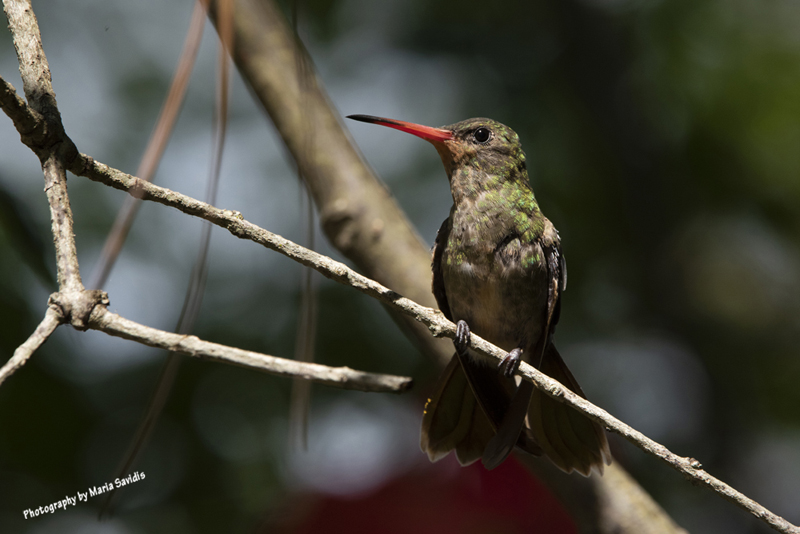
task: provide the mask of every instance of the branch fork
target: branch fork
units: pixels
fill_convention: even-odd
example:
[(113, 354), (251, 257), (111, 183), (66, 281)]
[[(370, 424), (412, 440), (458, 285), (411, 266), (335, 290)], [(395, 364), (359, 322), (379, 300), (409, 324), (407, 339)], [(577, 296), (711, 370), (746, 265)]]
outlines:
[(100, 305), (106, 307), (109, 303), (108, 294), (101, 290), (84, 290), (78, 291), (70, 291), (58, 292), (51, 294), (48, 300), (48, 305), (57, 309), (62, 319), (62, 323), (67, 323), (77, 330), (84, 331), (89, 328), (90, 321), (90, 317), (96, 306)]

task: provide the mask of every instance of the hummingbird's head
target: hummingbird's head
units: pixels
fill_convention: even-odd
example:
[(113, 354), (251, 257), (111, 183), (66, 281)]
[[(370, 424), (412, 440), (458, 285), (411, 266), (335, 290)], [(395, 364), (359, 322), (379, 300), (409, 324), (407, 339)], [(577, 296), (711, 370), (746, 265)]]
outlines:
[(473, 118), (440, 128), (452, 133), (452, 138), (441, 143), (434, 143), (442, 159), (451, 181), (456, 178), (455, 173), (477, 173), (487, 176), (497, 176), (509, 179), (523, 173), (527, 182), (527, 177), (525, 159), (518, 136), (514, 131), (499, 122), (486, 118)]
[(362, 115), (350, 115), (348, 118), (364, 122), (378, 124), (410, 133), (431, 142), (436, 148), (440, 155), (453, 188), (462, 186), (471, 189), (483, 189), (499, 182), (522, 181), (527, 185), (527, 175), (525, 157), (517, 134), (505, 125), (491, 119), (483, 118), (473, 118), (450, 125), (437, 128), (391, 119)]

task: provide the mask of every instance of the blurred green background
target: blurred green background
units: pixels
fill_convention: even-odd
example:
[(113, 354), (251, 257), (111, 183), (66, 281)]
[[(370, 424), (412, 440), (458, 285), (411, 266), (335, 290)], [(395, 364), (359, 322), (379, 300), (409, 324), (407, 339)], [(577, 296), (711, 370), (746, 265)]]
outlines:
[[(483, 115), (510, 125), (522, 139), (539, 204), (561, 233), (570, 276), (557, 338), (561, 351), (592, 401), (677, 453), (699, 459), (707, 470), (794, 523), (800, 523), (800, 140), (800, 4), (789, 0), (647, 0), (423, 1), (312, 0), (299, 3), (300, 31), (337, 109), (439, 125)], [(165, 354), (97, 333), (61, 328), (31, 360), (0, 388), (0, 532), (248, 532), (303, 515), (300, 495), (363, 495), (427, 462), (417, 446), (423, 394), (437, 371), (403, 338), (378, 303), (316, 276), (319, 301), (317, 356), (322, 363), (413, 376), (418, 386), (406, 396), (353, 393), (315, 386), (308, 452), (288, 448), (289, 381), (225, 365), (186, 360), (153, 440), (137, 467), (148, 476), (122, 495), (114, 519), (95, 522), (99, 499), (31, 521), (21, 513), (110, 480), (153, 388)], [(111, 166), (134, 173), (158, 112), (182, 46), (193, 2), (85, 1), (35, 3), (64, 125), (80, 150)], [(293, 356), (302, 270), (287, 259), (214, 229), (208, 286), (196, 334), (202, 338), (285, 357)], [(56, 289), (48, 214), (38, 162), (3, 115), (0, 127), (0, 355), (4, 360), (31, 333), (45, 312), (47, 295)], [(236, 75), (218, 205), (297, 242), (304, 239), (303, 195), (276, 133)], [(146, 202), (107, 286), (113, 311), (153, 327), (174, 328), (200, 237), (200, 221)], [(352, 135), (429, 245), (452, 203), (440, 160), (428, 144), (394, 131), (351, 123)], [(209, 25), (182, 114), (155, 182), (202, 199), (211, 152), (216, 50), (214, 31)], [(614, 455), (689, 532), (766, 533), (766, 527), (706, 490), (695, 488), (670, 469), (612, 436)], [(83, 277), (87, 281), (124, 194), (71, 175), (69, 182)], [(9, 32), (0, 31), (0, 74), (22, 91)], [(320, 236), (316, 248), (341, 260)]]

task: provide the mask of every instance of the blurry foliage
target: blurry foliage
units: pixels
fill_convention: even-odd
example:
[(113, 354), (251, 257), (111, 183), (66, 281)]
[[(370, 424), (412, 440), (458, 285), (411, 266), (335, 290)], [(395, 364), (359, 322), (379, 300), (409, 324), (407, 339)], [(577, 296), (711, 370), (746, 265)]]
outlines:
[[(489, 116), (509, 125), (521, 135), (539, 204), (561, 231), (570, 274), (557, 341), (592, 399), (615, 414), (631, 413), (629, 423), (662, 429), (666, 446), (700, 459), (708, 470), (798, 524), (800, 469), (800, 388), (800, 118), (800, 6), (791, 1), (719, 0), (590, 0), (385, 2), (317, 0), (300, 4), (301, 32), (343, 112), (382, 114), (382, 108), (408, 107), (399, 118), (442, 125), (472, 116)], [(193, 361), (184, 364), (163, 422), (140, 466), (150, 482), (133, 487), (109, 527), (127, 532), (244, 530), (279, 511), (293, 476), (285, 458), (288, 381), (240, 369)], [(103, 482), (119, 460), (154, 382), (162, 358), (151, 351), (60, 331), (0, 392), (0, 531), (56, 525), (59, 515), (23, 523), (20, 512)], [(141, 35), (158, 17), (181, 29), (188, 20), (189, 4), (164, 12), (155, 4), (144, 10), (83, 4), (94, 45), (111, 79), (70, 79), (70, 57), (56, 50), (76, 29), (53, 21), (59, 11), (38, 10), (58, 96), (67, 128), (80, 148), (108, 164), (135, 167), (170, 74)], [(300, 268), (220, 239), (212, 243), (212, 273), (197, 336), (282, 356), (292, 355)], [(18, 213), (3, 208), (0, 231), (0, 347), (5, 358), (33, 330), (44, 310), (53, 264), (39, 171), (4, 116), (0, 199), (17, 199)], [(187, 218), (161, 215), (137, 222), (125, 253), (111, 283), (111, 303), (151, 325), (168, 329), (178, 312), (200, 226)], [(300, 198), (289, 166), (276, 166), (282, 150), (240, 87), (231, 142), (226, 161), (237, 160), (235, 172), (223, 173), (223, 207), (243, 210), (246, 218), (300, 241)], [(415, 376), (424, 395), (434, 374), (374, 301), (321, 280), (318, 346), (321, 363)], [(685, 528), (700, 532), (762, 532), (765, 528), (716, 497), (691, 487), (664, 467), (623, 445), (614, 453)], [(427, 144), (410, 145), (411, 155), (400, 160), (367, 152), (413, 219), (429, 242), (448, 209), (443, 174)], [(184, 158), (163, 164), (160, 183), (199, 197), (209, 148), (213, 69), (200, 65), (172, 147)], [(84, 279), (88, 274), (121, 196), (70, 176)], [(350, 85), (336, 75), (378, 79), (391, 68), (405, 69), (409, 100)], [(96, 84), (104, 114), (117, 122), (112, 126), (83, 125), (71, 111), (86, 84)], [(370, 406), (372, 396), (314, 387), (314, 411), (349, 399)], [(440, 71), (454, 94), (431, 96), (413, 75)], [(143, 265), (158, 266), (159, 285), (130, 287), (128, 275)], [(13, 50), (7, 37), (0, 40), (2, 74), (16, 84)], [(59, 372), (65, 365), (100, 366), (114, 366), (80, 379)], [(444, 98), (452, 102), (445, 115), (427, 119), (427, 101)], [(393, 132), (371, 132), (388, 155), (401, 142)], [(680, 421), (684, 415), (694, 422), (671, 433), (658, 421)], [(391, 398), (387, 400), (417, 411), (420, 398)], [(240, 149), (250, 139), (273, 155)], [(90, 522), (92, 506), (77, 510)], [(646, 412), (625, 406), (646, 401)], [(176, 58), (179, 43), (162, 55)], [(208, 136), (196, 134), (207, 118)], [(336, 97), (339, 86), (356, 93)]]

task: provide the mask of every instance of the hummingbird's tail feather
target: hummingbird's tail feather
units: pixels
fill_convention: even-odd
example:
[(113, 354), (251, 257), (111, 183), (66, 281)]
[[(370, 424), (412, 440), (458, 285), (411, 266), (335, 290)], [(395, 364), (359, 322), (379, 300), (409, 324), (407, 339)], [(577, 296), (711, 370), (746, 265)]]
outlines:
[[(487, 373), (485, 368), (468, 357), (455, 355), (442, 374), (433, 393), (426, 404), (421, 426), (421, 447), (435, 463), (454, 449), (460, 465), (467, 465), (484, 457), (484, 464), (490, 469), (500, 464), (512, 450), (514, 445), (533, 455), (541, 455), (542, 451), (529, 431), (523, 427), (530, 391), (526, 391), (527, 386), (515, 388), (512, 381), (500, 377), (495, 373)], [(498, 432), (509, 439), (494, 438)], [(491, 441), (497, 444), (494, 448), (488, 446)], [(519, 405), (525, 408), (514, 409)]]
[[(485, 465), (490, 469), (499, 465), (511, 451), (514, 445), (535, 456), (542, 456), (542, 450), (536, 443), (532, 436), (524, 427), (526, 408), (530, 400), (530, 392), (526, 387), (518, 388), (513, 380), (509, 380), (493, 369), (465, 354), (457, 354), (468, 383), (482, 412), (488, 419), (493, 434), (486, 441), (483, 456)], [(498, 433), (501, 437), (495, 438)]]
[[(455, 449), (457, 459), (460, 465), (465, 466), (470, 464), (481, 458), (487, 443), (494, 435), (494, 431), (489, 420), (483, 412), (477, 402), (474, 402), (472, 410), (471, 421), (467, 435), (457, 445)], [(465, 393), (474, 400), (474, 396), (470, 392)]]
[[(555, 400), (537, 389), (533, 393), (528, 414), (528, 423), (533, 436), (546, 454), (556, 466), (568, 473), (574, 470), (588, 477), (594, 467), (602, 475), (604, 466), (610, 464), (612, 459), (605, 432), (601, 426), (568, 406)], [(584, 397), (586, 396), (551, 342), (545, 352), (540, 370), (549, 376), (560, 382), (574, 392)]]
[[(511, 452), (516, 444), (524, 448), (523, 443), (526, 436), (521, 436), (521, 431), (524, 425), (534, 387), (530, 382), (522, 380), (512, 398), (504, 417), (498, 428), (497, 432), (487, 445), (482, 457), (482, 462), (486, 468), (490, 470), (500, 465)], [(521, 437), (524, 439), (519, 443)]]
[(455, 450), (460, 465), (468, 465), (481, 458), (486, 445), (495, 433), (489, 420), (480, 407), (471, 389), (466, 376), (457, 356), (454, 356), (442, 374), (431, 397), (426, 404), (422, 420), (421, 437), (421, 449), (428, 454), (429, 459), (434, 462), (446, 456), (450, 451)]

